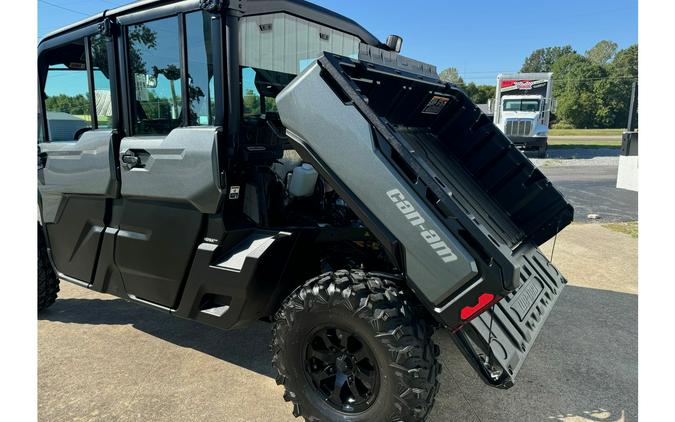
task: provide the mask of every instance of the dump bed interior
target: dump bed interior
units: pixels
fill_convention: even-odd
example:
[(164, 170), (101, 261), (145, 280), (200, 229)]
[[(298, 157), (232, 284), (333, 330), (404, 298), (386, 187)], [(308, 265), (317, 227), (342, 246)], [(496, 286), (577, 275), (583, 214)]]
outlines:
[(524, 238), (524, 234), (490, 198), (486, 192), (481, 189), (479, 184), (472, 178), (456, 160), (447, 158), (441, 143), (437, 137), (422, 128), (397, 127), (398, 132), (406, 142), (409, 148), (428, 163), (444, 184), (452, 191), (457, 202), (468, 215), (474, 216), (476, 220), (487, 227), (490, 234), (499, 242), (512, 246), (517, 244)]
[(438, 178), (449, 185), (446, 190), (465, 211), (488, 229), (490, 235), (512, 248), (523, 242), (531, 241), (537, 245), (544, 243), (572, 221), (573, 209), (543, 174), (458, 88), (428, 76), (408, 74), (388, 67), (384, 58), (381, 65), (371, 62), (359, 62), (334, 56), (325, 58), (337, 65), (375, 116), (369, 116), (378, 119), (395, 129), (387, 133), (401, 141), (417, 164), (428, 165)]

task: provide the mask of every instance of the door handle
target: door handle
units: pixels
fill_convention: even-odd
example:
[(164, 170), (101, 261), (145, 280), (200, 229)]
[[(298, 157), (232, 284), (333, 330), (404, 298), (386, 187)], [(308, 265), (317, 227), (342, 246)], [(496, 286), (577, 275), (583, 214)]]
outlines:
[(126, 169), (130, 170), (137, 167), (140, 167), (141, 165), (140, 157), (132, 150), (126, 150), (121, 156), (121, 160), (123, 164)]
[(47, 159), (48, 156), (46, 152), (38, 152), (38, 170), (43, 169), (45, 168)]

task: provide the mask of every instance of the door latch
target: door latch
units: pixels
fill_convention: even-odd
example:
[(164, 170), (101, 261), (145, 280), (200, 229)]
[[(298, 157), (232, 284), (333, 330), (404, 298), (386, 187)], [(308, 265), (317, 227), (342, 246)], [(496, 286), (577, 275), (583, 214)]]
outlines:
[(40, 147), (38, 147), (38, 170), (44, 169), (45, 168), (48, 155), (47, 152), (40, 151)]
[(130, 170), (137, 167), (140, 167), (141, 165), (140, 157), (132, 150), (126, 150), (121, 156), (121, 160), (123, 165), (126, 169)]

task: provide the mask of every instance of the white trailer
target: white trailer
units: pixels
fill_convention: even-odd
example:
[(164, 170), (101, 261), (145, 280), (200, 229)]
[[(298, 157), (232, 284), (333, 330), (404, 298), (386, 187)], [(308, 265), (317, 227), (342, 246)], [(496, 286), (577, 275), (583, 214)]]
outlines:
[(552, 73), (517, 73), (513, 74), (501, 74), (497, 76), (496, 98), (491, 107), (494, 111), (493, 121), (518, 147), (526, 151), (536, 151), (538, 156), (542, 157), (546, 155), (550, 115), (555, 108), (555, 102), (552, 96)]

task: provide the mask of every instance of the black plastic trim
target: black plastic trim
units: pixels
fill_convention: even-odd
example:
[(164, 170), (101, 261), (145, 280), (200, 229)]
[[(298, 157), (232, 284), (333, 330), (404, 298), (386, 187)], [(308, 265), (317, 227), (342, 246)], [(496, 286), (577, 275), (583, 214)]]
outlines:
[(233, 155), (237, 149), (241, 123), (240, 84), (239, 59), (239, 18), (229, 12), (225, 16), (225, 58), (224, 62), (227, 76), (227, 81), (224, 85), (225, 97), (226, 101), (222, 102), (226, 104), (227, 114), (227, 129), (226, 133), (227, 151), (228, 155)]
[(185, 127), (190, 126), (189, 118), (190, 114), (189, 82), (188, 79), (189, 72), (188, 65), (188, 52), (186, 26), (186, 18), (184, 13), (180, 13), (178, 16), (179, 32), (179, 59), (181, 67), (180, 71), (181, 75), (181, 91), (182, 113), (182, 126)]
[(96, 109), (96, 104), (95, 89), (92, 65), (91, 47), (90, 36), (84, 37), (85, 63), (87, 74), (88, 89), (89, 91), (90, 115), (92, 124), (92, 128), (97, 129), (98, 125)]

